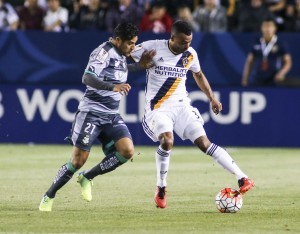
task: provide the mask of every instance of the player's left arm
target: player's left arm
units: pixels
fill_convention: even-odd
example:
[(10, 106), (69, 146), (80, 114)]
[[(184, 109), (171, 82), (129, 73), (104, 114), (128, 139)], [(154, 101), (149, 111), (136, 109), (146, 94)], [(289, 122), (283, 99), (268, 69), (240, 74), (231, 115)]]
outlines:
[(214, 113), (217, 114), (222, 111), (222, 104), (216, 99), (215, 98), (212, 90), (209, 83), (204, 74), (201, 70), (198, 72), (192, 72), (194, 78), (199, 88), (205, 93), (208, 98), (210, 102), (211, 107)]
[(156, 51), (154, 50), (144, 50), (139, 61), (135, 63), (129, 64), (127, 65), (129, 72), (136, 71), (143, 69), (148, 69), (154, 66), (153, 58), (156, 54)]

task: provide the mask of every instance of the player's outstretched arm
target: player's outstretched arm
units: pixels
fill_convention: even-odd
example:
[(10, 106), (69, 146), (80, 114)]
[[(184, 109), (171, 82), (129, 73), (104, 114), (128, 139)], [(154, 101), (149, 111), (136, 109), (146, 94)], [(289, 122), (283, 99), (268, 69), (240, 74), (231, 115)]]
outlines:
[(139, 66), (143, 69), (148, 69), (152, 67), (153, 65), (154, 67), (153, 57), (156, 55), (156, 51), (154, 50), (148, 50), (150, 51), (145, 50), (142, 55), (140, 61), (138, 62)]
[(156, 52), (155, 50), (151, 50), (149, 51), (145, 50), (142, 55), (138, 63), (128, 64), (128, 69), (130, 72), (137, 71), (143, 69), (148, 69), (154, 66), (153, 58), (156, 54)]
[(210, 101), (211, 107), (214, 113), (217, 114), (222, 111), (222, 104), (217, 100), (215, 98), (209, 83), (206, 78), (202, 71), (197, 72), (199, 73), (193, 73), (193, 76), (198, 86), (206, 95)]

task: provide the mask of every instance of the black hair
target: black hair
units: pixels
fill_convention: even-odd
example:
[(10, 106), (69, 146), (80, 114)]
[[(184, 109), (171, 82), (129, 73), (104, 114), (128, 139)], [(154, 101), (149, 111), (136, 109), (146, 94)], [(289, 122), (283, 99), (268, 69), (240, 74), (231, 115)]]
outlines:
[(135, 24), (130, 23), (126, 22), (128, 23), (122, 23), (118, 25), (117, 26), (114, 30), (113, 37), (114, 38), (118, 37), (123, 41), (127, 41), (132, 39), (133, 37), (138, 36), (139, 31), (138, 30), (137, 26), (133, 25)]
[(177, 21), (172, 25), (172, 30), (171, 28), (172, 33), (182, 33), (188, 36), (192, 34), (192, 29), (189, 23), (185, 21), (179, 20)]
[(269, 16), (267, 17), (266, 17), (263, 19), (262, 23), (267, 22), (273, 22), (276, 26), (276, 20), (273, 18), (275, 17)]

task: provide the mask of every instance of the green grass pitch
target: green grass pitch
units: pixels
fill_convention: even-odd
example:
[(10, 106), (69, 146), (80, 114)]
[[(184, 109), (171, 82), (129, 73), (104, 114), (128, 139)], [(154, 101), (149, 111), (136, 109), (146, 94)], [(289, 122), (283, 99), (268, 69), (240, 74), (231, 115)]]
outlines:
[[(221, 188), (226, 187), (237, 188), (236, 179), (212, 160), (194, 147), (175, 147), (172, 154), (168, 180), (168, 207), (164, 209), (157, 209), (154, 204), (153, 198), (156, 180), (156, 173), (154, 155), (156, 147), (136, 147), (136, 154), (133, 160), (115, 171), (106, 175), (95, 177), (92, 202), (88, 203), (81, 198), (79, 186), (76, 182), (76, 176), (64, 187), (59, 191), (53, 205), (53, 211), (48, 213), (38, 211), (38, 206), (42, 196), (50, 185), (60, 166), (69, 160), (71, 147), (58, 145), (10, 145), (0, 144), (0, 233), (252, 233), (300, 233), (300, 191), (299, 187), (300, 169), (300, 149), (260, 148), (226, 148), (238, 164), (256, 183), (256, 187), (244, 196), (244, 203), (240, 212), (235, 214), (223, 214), (218, 212), (214, 204), (214, 197)], [(90, 157), (82, 169), (88, 169), (100, 161), (103, 156), (100, 147), (94, 146)]]

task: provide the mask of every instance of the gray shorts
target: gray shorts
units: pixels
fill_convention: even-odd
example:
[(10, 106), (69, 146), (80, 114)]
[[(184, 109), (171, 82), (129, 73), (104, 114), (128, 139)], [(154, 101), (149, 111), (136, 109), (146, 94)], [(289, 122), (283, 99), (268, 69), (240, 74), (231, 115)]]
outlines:
[(112, 114), (89, 112), (85, 112), (77, 111), (73, 124), (71, 132), (71, 143), (77, 147), (81, 149), (89, 152), (91, 148), (95, 139), (98, 139), (102, 145), (105, 154), (114, 149), (114, 143), (120, 139), (126, 137), (132, 139), (131, 135), (129, 131), (120, 114)]

